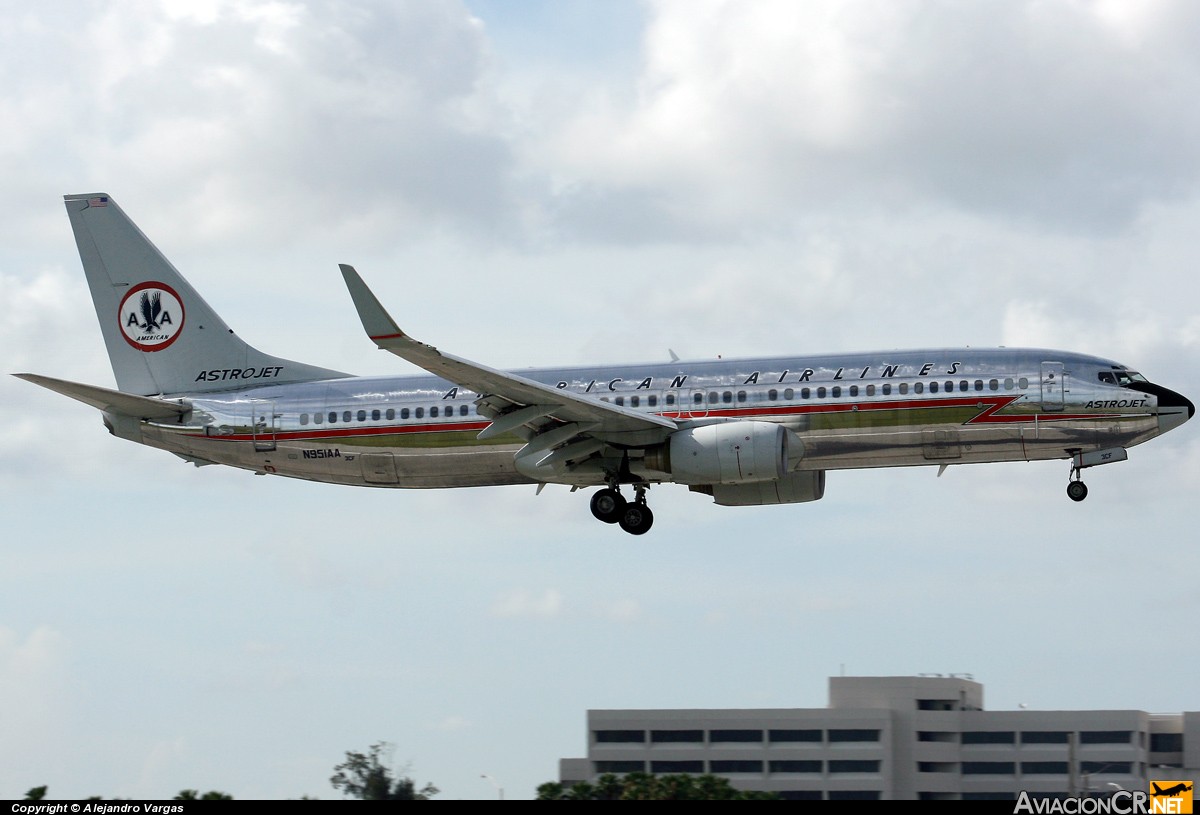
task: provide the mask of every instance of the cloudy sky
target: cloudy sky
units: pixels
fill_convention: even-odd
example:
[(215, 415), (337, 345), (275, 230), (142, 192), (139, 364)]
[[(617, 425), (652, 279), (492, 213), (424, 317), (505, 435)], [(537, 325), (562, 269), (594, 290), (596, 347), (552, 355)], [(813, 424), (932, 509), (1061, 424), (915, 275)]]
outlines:
[[(81, 0), (32, 4), (0, 0), (0, 285), (2, 368), (113, 385), (60, 195), (108, 191), (241, 335), (268, 352), (358, 374), (412, 372), (364, 338), (335, 264), (353, 262), (409, 333), (496, 367), (695, 358), (954, 345), (1056, 346), (1117, 359), (1194, 399), (1200, 394), (1200, 105), (1200, 5), (1184, 0), (983, 0), (973, 3), (670, 0), (401, 2)], [(1197, 709), (1199, 560), (1190, 505), (1200, 488), (1200, 448), (1193, 425), (1131, 452), (1128, 463), (1088, 472), (1089, 501), (1067, 501), (1065, 462), (831, 474), (821, 503), (757, 509), (720, 508), (678, 486), (654, 489), (655, 530), (637, 539), (591, 519), (585, 494), (552, 487), (430, 492), (355, 490), (204, 468), (107, 436), (95, 411), (6, 376), (0, 380), (0, 799), (48, 783), (52, 796), (170, 796), (182, 788), (223, 789), (240, 798), (338, 796), (327, 781), (344, 752), (391, 741), (394, 761), (450, 798), (495, 798), (491, 776), (515, 799), (556, 776), (558, 758), (584, 755), (587, 708), (823, 706), (828, 676), (969, 672), (986, 685), (987, 707)]]

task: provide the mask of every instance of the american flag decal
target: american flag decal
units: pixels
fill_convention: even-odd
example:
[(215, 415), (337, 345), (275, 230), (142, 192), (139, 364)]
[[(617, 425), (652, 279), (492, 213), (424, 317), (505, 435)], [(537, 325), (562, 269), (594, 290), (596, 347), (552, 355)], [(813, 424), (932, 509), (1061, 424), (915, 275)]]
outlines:
[(88, 202), (89, 207), (106, 207), (109, 199), (105, 195), (100, 197), (94, 197), (89, 199)]

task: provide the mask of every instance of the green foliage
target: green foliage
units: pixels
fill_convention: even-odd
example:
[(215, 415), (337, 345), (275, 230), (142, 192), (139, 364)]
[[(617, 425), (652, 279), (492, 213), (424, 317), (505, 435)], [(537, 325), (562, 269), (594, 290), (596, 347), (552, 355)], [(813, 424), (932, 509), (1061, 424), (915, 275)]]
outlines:
[(207, 792), (202, 795), (196, 789), (186, 789), (180, 791), (173, 800), (183, 801), (206, 800), (234, 800), (232, 796), (226, 793), (214, 790)]
[(378, 742), (370, 747), (367, 753), (346, 752), (346, 761), (335, 766), (335, 774), (329, 779), (332, 786), (347, 796), (363, 800), (428, 800), (440, 792), (434, 785), (428, 784), (418, 790), (414, 780), (406, 775), (395, 772), (383, 763), (381, 755), (386, 749), (390, 754), (391, 746), (386, 742)]
[(706, 774), (702, 775), (679, 774), (673, 775), (653, 775), (645, 773), (631, 773), (623, 776), (608, 774), (600, 776), (594, 783), (582, 782), (568, 788), (557, 782), (549, 782), (538, 786), (536, 800), (779, 800), (775, 793), (736, 790), (725, 777)]
[(46, 794), (48, 787), (46, 784), (41, 786), (32, 788), (27, 792), (24, 800), (29, 800), (38, 801), (43, 800)]

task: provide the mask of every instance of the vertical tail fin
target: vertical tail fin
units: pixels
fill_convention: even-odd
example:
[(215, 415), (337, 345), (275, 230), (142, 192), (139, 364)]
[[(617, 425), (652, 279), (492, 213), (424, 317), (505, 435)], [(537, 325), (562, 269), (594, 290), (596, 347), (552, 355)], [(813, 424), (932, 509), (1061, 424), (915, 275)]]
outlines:
[(347, 374), (269, 356), (248, 345), (237, 336), (107, 194), (98, 193), (63, 196), (119, 390), (138, 395), (191, 393), (227, 390), (241, 386), (304, 381), (341, 377)]

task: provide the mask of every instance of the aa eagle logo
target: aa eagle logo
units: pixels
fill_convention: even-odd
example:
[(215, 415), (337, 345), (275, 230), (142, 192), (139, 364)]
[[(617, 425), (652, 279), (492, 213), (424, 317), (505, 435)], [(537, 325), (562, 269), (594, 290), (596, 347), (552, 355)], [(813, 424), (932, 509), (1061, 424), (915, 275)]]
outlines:
[(168, 285), (156, 282), (146, 282), (133, 287), (122, 300), (119, 309), (119, 319), (122, 332), (127, 342), (136, 349), (146, 352), (160, 351), (167, 347), (179, 336), (184, 324), (184, 306), (177, 293)]

